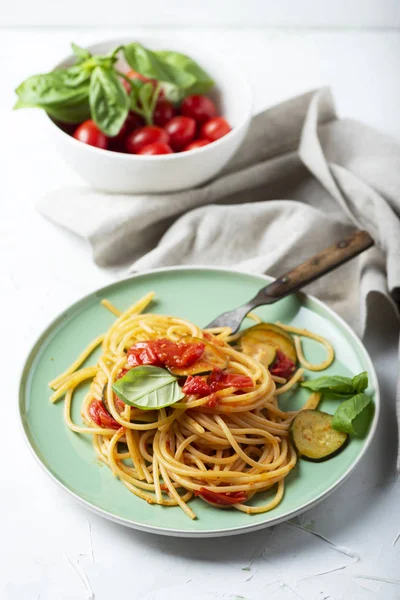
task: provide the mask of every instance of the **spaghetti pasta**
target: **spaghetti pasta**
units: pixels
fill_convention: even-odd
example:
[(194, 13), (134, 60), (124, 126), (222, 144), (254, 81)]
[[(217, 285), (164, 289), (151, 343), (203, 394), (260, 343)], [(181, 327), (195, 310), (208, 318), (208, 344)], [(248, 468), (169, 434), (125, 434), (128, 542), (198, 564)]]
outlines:
[[(296, 453), (289, 441), (288, 432), (291, 421), (298, 411), (282, 411), (278, 405), (278, 396), (293, 388), (301, 379), (305, 368), (318, 371), (332, 362), (334, 357), (333, 348), (324, 338), (292, 326), (280, 325), (282, 329), (300, 336), (312, 337), (328, 349), (327, 359), (320, 365), (311, 365), (303, 356), (300, 341), (295, 344), (301, 367), (289, 377), (273, 376), (265, 365), (231, 345), (237, 338), (228, 327), (204, 330), (184, 319), (144, 312), (155, 294), (150, 293), (123, 312), (105, 299), (101, 303), (116, 316), (115, 322), (106, 333), (93, 340), (68, 369), (49, 383), (54, 392), (50, 400), (55, 402), (65, 395), (64, 417), (67, 427), (79, 434), (91, 434), (94, 449), (98, 457), (131, 492), (151, 504), (180, 507), (193, 520), (196, 516), (188, 502), (195, 495), (220, 508), (232, 507), (248, 514), (256, 514), (273, 509), (283, 498), (285, 479), (297, 463)], [(142, 410), (121, 401), (113, 390), (113, 383), (132, 367), (127, 358), (127, 351), (140, 342), (147, 343), (165, 340), (174, 344), (183, 344), (190, 339), (195, 339), (214, 348), (224, 360), (225, 369), (214, 369), (208, 377), (201, 374), (198, 378), (203, 385), (213, 377), (218, 384), (201, 394), (188, 392), (174, 404), (157, 410)], [(71, 406), (76, 388), (89, 378), (90, 386), (81, 406), (82, 426), (74, 423), (71, 416)], [(250, 502), (254, 495), (273, 489), (275, 495), (262, 505), (254, 505)], [(93, 366), (82, 366), (86, 360), (101, 343), (101, 356)], [(319, 396), (315, 394), (305, 403), (307, 408), (318, 404)], [(260, 322), (259, 317), (252, 315), (253, 321)]]

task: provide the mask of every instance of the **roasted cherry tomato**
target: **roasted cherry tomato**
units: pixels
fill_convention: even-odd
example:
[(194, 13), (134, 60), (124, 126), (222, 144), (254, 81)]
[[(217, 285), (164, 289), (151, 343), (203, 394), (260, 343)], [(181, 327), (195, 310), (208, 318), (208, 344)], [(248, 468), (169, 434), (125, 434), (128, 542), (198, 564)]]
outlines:
[(219, 369), (214, 369), (208, 377), (196, 375), (188, 377), (182, 389), (183, 393), (190, 395), (196, 395), (201, 398), (212, 394), (220, 390), (231, 387), (239, 389), (246, 388), (252, 388), (254, 384), (251, 378), (244, 375), (227, 373)]
[(254, 385), (253, 380), (248, 376), (239, 374), (235, 374), (227, 373), (219, 369), (214, 369), (208, 377), (208, 382), (210, 386), (212, 393), (226, 388), (233, 387), (238, 389), (245, 388), (252, 388)]
[(168, 144), (160, 142), (156, 142), (143, 146), (136, 154), (143, 155), (158, 155), (169, 154), (173, 153), (172, 149)]
[(202, 95), (193, 95), (185, 98), (182, 103), (180, 108), (182, 115), (193, 118), (199, 125), (211, 119), (217, 115), (217, 110), (215, 104), (209, 97)]
[(103, 132), (99, 130), (97, 126), (93, 120), (87, 120), (77, 127), (73, 136), (76, 139), (82, 142), (95, 147), (103, 149), (107, 149), (108, 145), (108, 141), (107, 137)]
[(166, 99), (160, 99), (157, 103), (153, 115), (153, 121), (155, 125), (162, 127), (176, 115), (176, 111), (174, 105)]
[(204, 343), (184, 343), (182, 342), (176, 343), (166, 339), (143, 341), (137, 343), (129, 349), (127, 354), (129, 366), (135, 366), (149, 364), (157, 366), (178, 367), (185, 367), (191, 365), (203, 355), (205, 347)]
[(162, 366), (163, 363), (160, 360), (157, 354), (157, 341), (143, 341), (135, 344), (128, 350), (127, 355), (127, 362), (130, 367), (142, 365), (147, 365)]
[(145, 146), (158, 142), (165, 144), (169, 144), (169, 137), (166, 131), (160, 127), (152, 126), (146, 126), (135, 130), (126, 136), (125, 145), (125, 149), (131, 154), (137, 153)]
[(112, 418), (105, 409), (101, 401), (93, 400), (90, 405), (88, 411), (90, 417), (94, 423), (100, 427), (107, 428), (118, 429), (121, 427), (119, 423)]
[(295, 370), (295, 365), (292, 360), (287, 357), (281, 350), (277, 349), (276, 352), (276, 357), (274, 362), (270, 370), (271, 374), (287, 379), (292, 375)]
[(216, 117), (211, 119), (203, 124), (200, 130), (200, 137), (211, 141), (215, 141), (221, 138), (231, 131), (231, 128), (228, 122), (222, 117)]
[(195, 492), (195, 495), (200, 496), (204, 500), (211, 503), (226, 506), (244, 502), (247, 500), (247, 496), (244, 491), (222, 493), (214, 492), (203, 487), (201, 487), (200, 490)]
[(196, 124), (195, 120), (189, 117), (181, 116), (175, 116), (165, 126), (165, 130), (169, 137), (169, 144), (174, 151), (180, 151), (192, 141), (196, 133)]
[(211, 393), (210, 387), (207, 381), (207, 378), (203, 376), (193, 376), (189, 375), (182, 389), (183, 393), (187, 395), (197, 395), (200, 397), (204, 397), (210, 395)]
[(203, 355), (205, 348), (205, 344), (201, 342), (189, 343), (180, 342), (178, 343), (172, 342), (166, 339), (157, 340), (157, 354), (159, 358), (165, 366), (183, 368), (191, 365), (199, 359)]
[(183, 151), (187, 151), (194, 150), (201, 147), (211, 144), (210, 140), (200, 139), (193, 141), (183, 148)]

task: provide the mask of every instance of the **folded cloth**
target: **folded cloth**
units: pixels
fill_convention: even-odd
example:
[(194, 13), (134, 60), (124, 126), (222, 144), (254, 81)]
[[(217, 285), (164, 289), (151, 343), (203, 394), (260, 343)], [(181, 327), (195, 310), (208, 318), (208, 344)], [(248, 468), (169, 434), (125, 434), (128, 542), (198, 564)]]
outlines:
[[(215, 264), (278, 276), (325, 247), (336, 242), (358, 228), (366, 229), (375, 241), (375, 247), (306, 288), (345, 318), (360, 335), (390, 313), (398, 315), (396, 301), (400, 301), (400, 145), (393, 140), (356, 121), (337, 117), (329, 88), (324, 88), (284, 102), (254, 117), (247, 136), (239, 151), (224, 170), (212, 181), (198, 188), (165, 194), (132, 196), (105, 194), (86, 188), (66, 188), (52, 192), (40, 204), (39, 211), (52, 221), (69, 229), (89, 241), (95, 261), (99, 266), (126, 269), (129, 263), (132, 271), (172, 265)], [(400, 415), (400, 393), (396, 403)]]

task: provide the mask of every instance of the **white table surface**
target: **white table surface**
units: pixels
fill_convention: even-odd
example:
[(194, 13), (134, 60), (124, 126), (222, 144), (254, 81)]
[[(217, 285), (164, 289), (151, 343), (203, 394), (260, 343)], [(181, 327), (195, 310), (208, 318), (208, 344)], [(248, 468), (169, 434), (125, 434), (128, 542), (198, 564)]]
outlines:
[[(0, 244), (1, 362), (5, 370), (2, 379), (2, 420), (3, 458), (0, 482), (0, 597), (9, 600), (67, 600), (125, 598), (141, 600), (175, 600), (224, 598), (310, 600), (382, 598), (392, 600), (400, 598), (400, 486), (395, 471), (396, 434), (394, 403), (397, 334), (395, 325), (383, 317), (381, 330), (366, 341), (378, 371), (382, 390), (383, 409), (378, 431), (368, 454), (347, 482), (336, 493), (300, 518), (300, 524), (311, 525), (312, 532), (286, 524), (252, 534), (225, 539), (181, 540), (136, 532), (108, 522), (80, 507), (45, 476), (26, 448), (19, 430), (16, 406), (19, 371), (24, 354), (47, 323), (77, 298), (112, 280), (112, 274), (99, 270), (92, 262), (88, 249), (80, 240), (46, 222), (34, 209), (42, 195), (58, 186), (80, 182), (55, 153), (44, 134), (42, 115), (37, 111), (9, 112), (14, 100), (12, 90), (26, 75), (47, 70), (67, 52), (70, 39), (82, 45), (121, 34), (127, 31), (73, 30), (55, 31), (0, 31), (1, 96), (1, 197)], [(254, 89), (256, 110), (322, 84), (332, 84), (340, 114), (357, 118), (400, 139), (400, 89), (399, 80), (400, 34), (395, 32), (341, 32), (198, 29), (179, 33), (169, 29), (163, 36), (188, 36), (227, 54), (248, 77)]]

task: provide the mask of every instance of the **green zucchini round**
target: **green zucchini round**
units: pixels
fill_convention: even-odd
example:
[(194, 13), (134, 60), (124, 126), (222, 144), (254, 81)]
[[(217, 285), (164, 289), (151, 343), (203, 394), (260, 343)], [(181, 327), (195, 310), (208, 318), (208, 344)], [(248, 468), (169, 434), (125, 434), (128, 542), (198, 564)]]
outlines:
[(289, 435), (292, 443), (297, 453), (300, 457), (312, 462), (321, 462), (329, 459), (340, 453), (348, 443), (349, 437), (347, 433), (335, 430), (331, 427), (333, 416), (327, 413), (317, 410), (303, 410), (298, 413), (292, 422), (289, 429)]
[(295, 364), (297, 363), (297, 355), (293, 339), (290, 334), (278, 326), (270, 323), (260, 323), (244, 331), (239, 340), (239, 348), (244, 354), (248, 355), (257, 360), (266, 367), (272, 365), (275, 359), (277, 348)]

